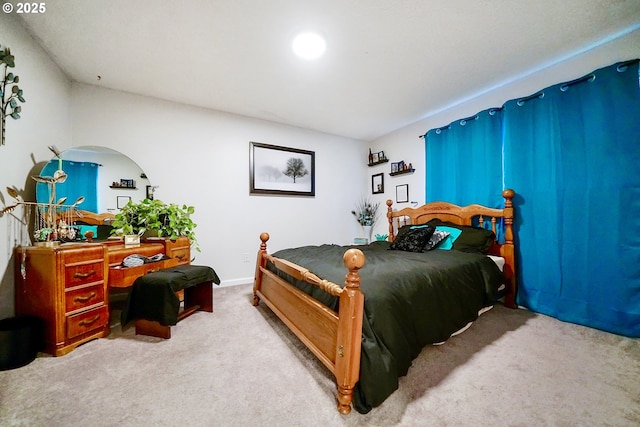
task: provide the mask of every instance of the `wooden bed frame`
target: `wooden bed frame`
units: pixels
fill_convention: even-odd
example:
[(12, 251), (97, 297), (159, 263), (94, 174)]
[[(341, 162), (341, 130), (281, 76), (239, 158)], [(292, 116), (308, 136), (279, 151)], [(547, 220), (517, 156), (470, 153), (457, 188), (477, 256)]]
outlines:
[[(304, 268), (288, 261), (271, 256), (267, 252), (268, 233), (262, 233), (260, 237), (261, 243), (257, 256), (254, 286), (254, 307), (262, 300), (336, 377), (338, 409), (341, 414), (348, 414), (351, 410), (354, 388), (359, 378), (364, 298), (360, 288), (360, 278), (358, 271), (365, 264), (365, 256), (358, 248), (346, 250), (343, 260), (347, 270), (344, 287), (321, 279)], [(505, 202), (503, 210), (476, 205), (462, 207), (444, 202), (432, 202), (417, 208), (406, 208), (393, 212), (392, 201), (388, 200), (389, 241), (393, 241), (397, 228), (405, 224), (422, 224), (434, 218), (462, 225), (472, 225), (473, 218), (477, 217), (480, 225), (489, 217), (495, 234), (497, 220), (503, 217), (505, 229), (505, 244), (494, 243), (488, 253), (505, 258), (504, 274), (508, 292), (505, 298), (505, 305), (514, 308), (517, 287), (515, 277), (515, 252), (512, 227), (514, 215), (512, 200), (515, 191), (509, 189), (502, 192)], [(296, 280), (302, 280), (319, 287), (328, 293), (339, 298), (339, 312), (335, 312), (267, 269), (267, 262), (272, 262), (277, 269)]]

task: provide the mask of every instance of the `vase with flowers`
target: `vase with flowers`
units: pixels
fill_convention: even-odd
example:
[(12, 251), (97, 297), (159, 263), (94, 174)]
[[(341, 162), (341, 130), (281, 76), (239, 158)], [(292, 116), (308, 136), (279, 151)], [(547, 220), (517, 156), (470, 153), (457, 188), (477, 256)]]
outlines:
[(363, 228), (365, 232), (365, 236), (370, 243), (371, 239), (371, 234), (372, 228), (378, 217), (379, 203), (375, 203), (365, 197), (364, 197), (356, 203), (356, 208), (350, 212), (355, 216), (355, 217), (358, 222)]

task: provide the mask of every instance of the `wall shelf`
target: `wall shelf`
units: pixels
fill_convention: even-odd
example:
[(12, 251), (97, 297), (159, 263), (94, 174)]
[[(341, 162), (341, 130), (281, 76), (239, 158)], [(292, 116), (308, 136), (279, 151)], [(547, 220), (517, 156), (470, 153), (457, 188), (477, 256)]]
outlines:
[(387, 163), (390, 160), (388, 159), (384, 159), (379, 161), (371, 163), (368, 164), (369, 167), (374, 166), (381, 164)]
[(116, 186), (109, 186), (109, 188), (116, 189), (134, 190), (138, 189), (136, 188), (138, 187), (134, 187)]
[(414, 172), (416, 170), (412, 168), (412, 169), (401, 170), (401, 171), (389, 173), (390, 176), (395, 176), (405, 174), (410, 174)]

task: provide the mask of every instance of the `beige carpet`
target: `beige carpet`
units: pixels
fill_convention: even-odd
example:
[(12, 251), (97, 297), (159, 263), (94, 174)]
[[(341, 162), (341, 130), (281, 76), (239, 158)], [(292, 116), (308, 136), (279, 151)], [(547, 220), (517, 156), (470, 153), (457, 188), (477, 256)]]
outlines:
[(562, 322), (522, 310), (511, 310), (498, 306), (481, 317), (469, 330), (440, 346), (426, 347), (400, 382), (400, 388), (380, 406), (364, 416), (355, 412), (343, 417), (335, 409), (335, 386), (329, 373), (265, 307), (252, 307), (250, 285), (214, 289), (214, 313), (195, 313), (174, 327), (170, 341), (134, 335), (133, 327), (123, 330), (116, 324), (108, 338), (86, 343), (67, 355), (58, 358), (42, 355), (25, 367), (0, 373), (0, 426), (10, 426), (405, 426), (640, 426), (640, 341)]

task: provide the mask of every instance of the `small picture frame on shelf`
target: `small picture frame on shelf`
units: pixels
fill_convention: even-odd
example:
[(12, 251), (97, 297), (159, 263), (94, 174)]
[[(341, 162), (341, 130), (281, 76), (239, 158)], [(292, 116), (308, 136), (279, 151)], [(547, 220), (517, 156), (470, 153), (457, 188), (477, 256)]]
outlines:
[(373, 153), (370, 150), (369, 157), (369, 165), (374, 165), (380, 163), (387, 162), (388, 160), (385, 155), (384, 151), (381, 151)]
[(380, 194), (384, 193), (384, 176), (383, 172), (378, 174), (372, 175), (372, 194)]
[(396, 188), (396, 202), (399, 203), (405, 203), (409, 201), (408, 188), (408, 184), (403, 184), (401, 185), (397, 185)]

